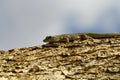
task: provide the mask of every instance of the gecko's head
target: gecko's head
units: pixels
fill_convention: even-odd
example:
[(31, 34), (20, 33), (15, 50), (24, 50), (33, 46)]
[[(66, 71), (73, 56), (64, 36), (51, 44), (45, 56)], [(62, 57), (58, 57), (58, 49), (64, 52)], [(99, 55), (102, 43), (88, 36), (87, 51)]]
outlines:
[(42, 41), (45, 42), (49, 42), (51, 40), (52, 36), (48, 36)]
[(51, 43), (56, 41), (56, 38), (53, 36), (47, 36), (43, 41), (43, 42), (47, 42)]

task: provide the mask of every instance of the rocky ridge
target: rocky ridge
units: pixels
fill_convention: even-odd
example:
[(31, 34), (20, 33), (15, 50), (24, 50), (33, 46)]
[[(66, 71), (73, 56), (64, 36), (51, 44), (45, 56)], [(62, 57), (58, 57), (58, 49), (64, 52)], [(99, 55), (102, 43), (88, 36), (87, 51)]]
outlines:
[(104, 38), (98, 39), (90, 38), (80, 41), (82, 40), (76, 40), (73, 42), (59, 42), (47, 43), (40, 46), (36, 46), (25, 48), (16, 48), (6, 51), (0, 51), (0, 80), (120, 80), (120, 37), (114, 38), (116, 37), (112, 38)]

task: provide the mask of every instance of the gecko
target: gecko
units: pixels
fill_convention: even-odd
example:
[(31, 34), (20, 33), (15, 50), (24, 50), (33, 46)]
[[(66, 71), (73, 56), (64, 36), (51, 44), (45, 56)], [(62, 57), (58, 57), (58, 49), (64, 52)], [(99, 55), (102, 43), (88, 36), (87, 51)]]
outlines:
[(116, 33), (108, 33), (104, 34), (100, 33), (76, 33), (72, 34), (64, 34), (52, 36), (48, 36), (42, 41), (45, 42), (53, 43), (58, 42), (71, 42), (76, 40), (80, 40), (80, 41), (88, 39), (97, 39), (110, 38), (119, 38), (120, 36), (120, 34)]

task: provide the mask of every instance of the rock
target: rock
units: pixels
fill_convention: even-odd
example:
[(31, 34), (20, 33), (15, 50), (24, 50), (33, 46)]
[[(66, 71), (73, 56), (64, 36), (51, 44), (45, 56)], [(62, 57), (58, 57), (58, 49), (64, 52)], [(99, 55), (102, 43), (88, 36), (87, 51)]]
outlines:
[[(42, 80), (91, 80), (120, 80), (120, 39), (119, 35), (115, 36), (117, 34), (107, 35), (107, 36), (97, 34), (97, 36), (92, 34), (85, 35), (83, 34), (79, 34), (76, 36), (75, 35), (64, 35), (57, 36), (58, 41), (54, 39), (56, 39), (56, 37), (54, 37), (48, 40), (44, 40), (49, 43), (47, 43), (43, 45), (23, 48), (16, 48), (6, 51), (1, 50), (0, 53), (0, 80)], [(53, 40), (55, 41), (51, 41), (51, 40)], [(46, 38), (47, 39), (50, 37)]]

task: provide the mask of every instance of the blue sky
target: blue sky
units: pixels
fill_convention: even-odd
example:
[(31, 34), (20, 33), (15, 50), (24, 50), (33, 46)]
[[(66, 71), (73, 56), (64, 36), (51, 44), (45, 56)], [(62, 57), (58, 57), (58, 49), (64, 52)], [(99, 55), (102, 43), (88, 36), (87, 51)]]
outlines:
[(46, 36), (51, 35), (61, 34), (68, 33), (87, 32), (96, 32), (103, 33), (116, 32), (120, 32), (119, 29), (120, 31), (119, 25), (120, 27), (120, 0), (1, 0), (0, 3), (0, 50), (7, 50), (13, 48), (27, 47), (31, 46), (40, 45), (44, 43), (42, 41)]

